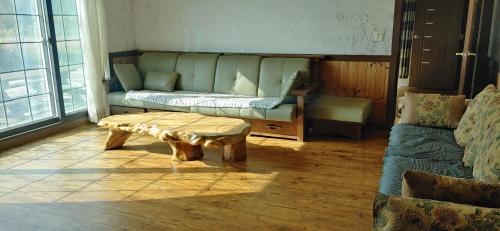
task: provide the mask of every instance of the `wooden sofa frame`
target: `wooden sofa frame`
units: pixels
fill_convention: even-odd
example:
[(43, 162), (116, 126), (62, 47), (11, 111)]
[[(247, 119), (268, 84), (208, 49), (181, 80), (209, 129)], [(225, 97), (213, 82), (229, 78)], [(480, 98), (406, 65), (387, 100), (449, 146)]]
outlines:
[[(300, 142), (305, 142), (307, 130), (306, 127), (306, 97), (318, 91), (321, 85), (318, 80), (319, 61), (323, 56), (297, 56), (293, 55), (245, 54), (248, 55), (257, 55), (263, 57), (301, 57), (311, 59), (311, 81), (292, 91), (293, 95), (297, 96), (297, 106), (295, 119), (291, 122), (253, 119), (244, 119), (251, 124), (251, 135), (264, 136), (297, 140)], [(109, 62), (111, 66), (114, 64), (137, 64), (137, 57), (145, 51), (128, 51), (126, 52), (117, 52), (109, 54)], [(160, 110), (137, 108), (132, 108), (120, 106), (110, 106), (111, 114), (140, 113), (155, 111), (160, 111)], [(123, 90), (116, 77), (113, 68), (111, 68), (111, 79), (104, 81), (107, 86), (107, 91), (109, 92)], [(148, 52), (158, 52), (160, 51), (146, 51)], [(179, 52), (171, 51), (177, 53), (182, 53), (184, 52)]]

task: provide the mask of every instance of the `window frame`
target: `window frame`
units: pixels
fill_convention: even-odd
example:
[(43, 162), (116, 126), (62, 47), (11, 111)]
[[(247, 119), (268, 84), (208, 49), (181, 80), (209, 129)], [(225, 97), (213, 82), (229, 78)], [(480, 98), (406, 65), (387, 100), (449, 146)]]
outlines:
[[(57, 49), (57, 43), (55, 30), (54, 17), (52, 9), (52, 0), (39, 0), (41, 6), (39, 6), (44, 13), (44, 14), (40, 16), (40, 20), (44, 20), (44, 22), (40, 21), (40, 30), (44, 27), (45, 32), (41, 31), (41, 33), (47, 33), (47, 41), (42, 42), (43, 46), (47, 46), (43, 54), (45, 59), (47, 72), (47, 77), (52, 84), (53, 92), (54, 105), (55, 113), (54, 117), (49, 118), (32, 123), (12, 127), (11, 129), (7, 128), (0, 132), (0, 140), (4, 140), (13, 137), (45, 128), (56, 124), (68, 122), (88, 117), (88, 100), (86, 108), (78, 111), (74, 111), (70, 113), (66, 113), (64, 103), (62, 83), (59, 60), (59, 53)], [(81, 46), (81, 34), (79, 38), (82, 57), (84, 52)], [(49, 72), (53, 72), (53, 76), (49, 76)]]

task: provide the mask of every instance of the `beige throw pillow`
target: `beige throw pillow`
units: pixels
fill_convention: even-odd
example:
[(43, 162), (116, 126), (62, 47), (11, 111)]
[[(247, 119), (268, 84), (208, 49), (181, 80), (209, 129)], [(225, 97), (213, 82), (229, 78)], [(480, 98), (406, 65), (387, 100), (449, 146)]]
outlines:
[(449, 96), (437, 94), (421, 94), (406, 92), (404, 100), (404, 106), (402, 110), (401, 119), (400, 123), (405, 124), (412, 124), (425, 126), (449, 128), (456, 128), (465, 110), (465, 95), (453, 96)]

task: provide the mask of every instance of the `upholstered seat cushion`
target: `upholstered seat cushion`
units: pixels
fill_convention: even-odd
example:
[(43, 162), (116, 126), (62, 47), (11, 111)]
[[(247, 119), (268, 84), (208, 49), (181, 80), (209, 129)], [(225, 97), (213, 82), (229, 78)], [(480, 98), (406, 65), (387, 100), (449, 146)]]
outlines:
[(127, 107), (146, 108), (161, 110), (191, 112), (208, 115), (255, 119), (273, 120), (290, 122), (295, 118), (296, 108), (296, 104), (282, 104), (275, 108), (266, 110), (267, 109), (251, 108), (220, 108), (198, 107), (181, 107), (169, 106), (162, 104), (150, 103), (137, 100), (131, 100), (125, 99), (126, 92), (112, 92), (107, 95), (107, 100), (110, 105)]
[(462, 162), (456, 161), (457, 162), (449, 161), (439, 161), (424, 159), (420, 159), (397, 156), (384, 157), (383, 174), (381, 178), (379, 192), (390, 195), (401, 195), (402, 179), (403, 173), (408, 170), (427, 172), (435, 174), (469, 179), (473, 178), (472, 173), (472, 168), (465, 167)]
[(140, 108), (155, 109), (160, 110), (177, 111), (186, 112), (190, 112), (190, 108), (186, 107), (182, 107), (168, 106), (166, 105), (153, 103), (145, 102), (137, 100), (126, 100), (125, 97), (126, 93), (124, 92), (116, 91), (118, 92), (112, 92), (107, 94), (107, 101), (109, 105), (114, 106), (131, 107)]
[(316, 119), (320, 119), (340, 121), (346, 122), (365, 123), (367, 119), (372, 112), (373, 106), (372, 100), (363, 98), (341, 97), (337, 96), (325, 95), (321, 95), (316, 99), (309, 104), (307, 110), (307, 117)]
[(423, 159), (427, 159), (433, 161), (446, 161), (461, 162), (464, 152), (464, 148), (460, 147), (455, 141), (454, 137), (453, 130), (449, 129), (426, 127), (406, 124), (397, 124), (392, 127), (390, 134), (388, 147), (386, 149), (386, 156), (396, 156)]
[(270, 120), (290, 122), (295, 118), (295, 104), (282, 104), (276, 108), (270, 109), (248, 108), (220, 108), (198, 107), (191, 107), (191, 112), (207, 115), (215, 116), (234, 117), (238, 118), (257, 119)]

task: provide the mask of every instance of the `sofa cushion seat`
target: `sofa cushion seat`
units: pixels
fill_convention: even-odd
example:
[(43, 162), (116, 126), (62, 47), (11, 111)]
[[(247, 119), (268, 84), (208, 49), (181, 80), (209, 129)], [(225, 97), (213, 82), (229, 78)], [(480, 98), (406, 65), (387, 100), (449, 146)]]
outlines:
[(112, 92), (107, 95), (107, 100), (110, 105), (127, 107), (146, 108), (161, 110), (191, 112), (207, 115), (220, 116), (254, 119), (274, 120), (290, 122), (294, 120), (296, 109), (296, 104), (282, 104), (272, 109), (252, 108), (224, 108), (202, 107), (184, 107), (170, 106), (162, 104), (152, 103), (137, 100), (125, 99), (126, 92)]
[(293, 121), (295, 117), (295, 104), (282, 104), (277, 107), (272, 109), (250, 108), (223, 108), (201, 107), (191, 107), (191, 112), (207, 115), (216, 116), (232, 117), (239, 118), (254, 119), (271, 120), (289, 122)]
[(473, 178), (472, 173), (472, 168), (466, 167), (460, 162), (436, 161), (425, 159), (420, 159), (398, 156), (384, 157), (383, 174), (380, 181), (380, 187), (379, 192), (390, 195), (401, 195), (402, 175), (407, 170), (419, 171), (448, 176), (459, 178), (465, 178), (469, 179)]
[(322, 95), (310, 103), (307, 109), (307, 116), (311, 118), (318, 119), (330, 120), (346, 122), (365, 123), (372, 110), (373, 106), (372, 100), (363, 98), (342, 97), (329, 95)]
[(145, 102), (137, 100), (129, 100), (125, 99), (126, 92), (112, 92), (107, 94), (107, 101), (109, 105), (114, 106), (115, 106), (142, 108), (161, 110), (174, 111), (186, 112), (190, 112), (190, 108), (188, 107), (182, 107), (170, 106), (162, 104), (160, 104)]
[(390, 133), (389, 142), (386, 152), (386, 156), (397, 156), (431, 160), (436, 161), (442, 161), (461, 162), (464, 152), (464, 148), (460, 147), (455, 141), (454, 137), (453, 130), (447, 129), (435, 128), (404, 124), (393, 125)]

